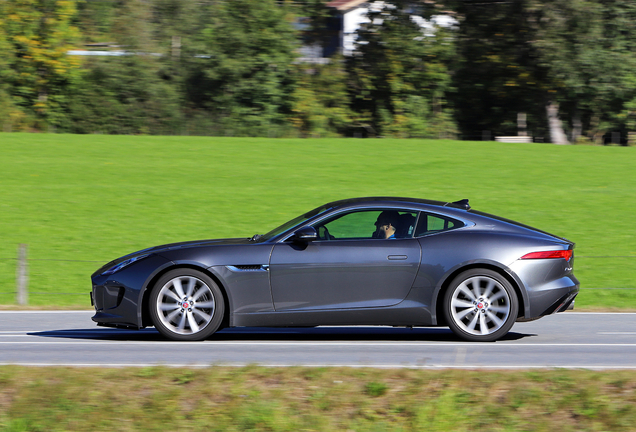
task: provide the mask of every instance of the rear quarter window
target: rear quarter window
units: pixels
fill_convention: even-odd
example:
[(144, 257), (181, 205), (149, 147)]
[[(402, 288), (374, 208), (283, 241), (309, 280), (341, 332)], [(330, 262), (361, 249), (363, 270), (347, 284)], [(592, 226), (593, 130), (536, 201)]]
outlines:
[(461, 221), (444, 216), (425, 213), (421, 213), (415, 232), (415, 237), (418, 237), (426, 235), (450, 230), (460, 228), (466, 225)]

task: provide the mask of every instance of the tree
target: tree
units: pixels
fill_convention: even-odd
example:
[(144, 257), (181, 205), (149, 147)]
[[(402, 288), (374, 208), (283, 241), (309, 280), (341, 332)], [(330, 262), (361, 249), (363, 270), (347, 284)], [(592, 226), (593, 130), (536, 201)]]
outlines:
[(539, 50), (541, 62), (548, 71), (547, 77), (553, 92), (571, 126), (574, 142), (582, 134), (584, 127), (588, 132), (589, 137), (598, 142), (607, 131), (625, 128), (625, 119), (620, 118), (627, 102), (636, 95), (636, 88), (631, 78), (634, 73), (634, 54), (636, 47), (636, 5), (633, 1), (620, 0), (596, 1), (588, 0), (558, 0), (537, 2), (528, 8), (537, 16), (536, 46)]
[(509, 2), (484, 2), (474, 3), (459, 1), (455, 6), (460, 21), (457, 41), (459, 57), (454, 70), (453, 80), (456, 91), (453, 97), (457, 111), (457, 118), (463, 137), (481, 139), (483, 131), (487, 131), (496, 135), (517, 135), (517, 113), (526, 113), (528, 131), (535, 136), (544, 136), (548, 133), (545, 106), (547, 102), (546, 71), (540, 64), (537, 49), (532, 43), (534, 35), (527, 13), (524, 1), (516, 0)]
[[(13, 106), (11, 98), (9, 94), (9, 87), (7, 83), (7, 78), (10, 74), (9, 67), (9, 60), (13, 54), (5, 33), (3, 20), (0, 18), (0, 131), (11, 131), (13, 128), (13, 120), (19, 112)], [(0, 17), (4, 17), (5, 16), (2, 3), (0, 3)]]
[(180, 107), (179, 88), (164, 71), (170, 47), (157, 41), (153, 24), (153, 9), (151, 4), (137, 0), (126, 0), (118, 4), (111, 19), (111, 26), (106, 34), (109, 39), (113, 39), (124, 54), (120, 56), (88, 57), (83, 67), (81, 84), (73, 88), (73, 96), (64, 130), (77, 133), (154, 134), (171, 134), (180, 131), (181, 118)]
[(199, 110), (205, 110), (214, 120), (218, 132), (229, 134), (256, 135), (272, 135), (273, 131), (285, 126), (293, 107), (292, 95), (295, 89), (296, 71), (294, 64), (298, 44), (291, 22), (293, 17), (284, 6), (273, 0), (234, 0), (225, 2), (214, 2), (200, 9), (201, 32), (193, 36), (196, 40), (192, 47), (183, 46), (181, 55), (187, 57), (186, 96), (190, 107)]
[(455, 97), (460, 126), (464, 134), (478, 137), (483, 129), (506, 135), (515, 134), (517, 130), (515, 118), (518, 112), (528, 113), (528, 129), (536, 136), (543, 136), (555, 142), (567, 143), (564, 130), (569, 130), (570, 140), (575, 141), (586, 132), (593, 139), (600, 140), (605, 133), (613, 128), (622, 128), (620, 112), (627, 119), (623, 106), (634, 92), (628, 77), (633, 71), (634, 56), (636, 4), (628, 0), (515, 0), (508, 2), (487, 1), (479, 2), (457, 1), (452, 3), (460, 17), (460, 28), (458, 40), (460, 60), (454, 79), (457, 90)]
[(346, 134), (351, 127), (352, 113), (349, 107), (349, 96), (347, 90), (347, 75), (344, 66), (344, 61), (341, 56), (333, 56), (326, 65), (299, 65), (299, 76), (298, 84), (293, 95), (294, 104), (291, 119), (292, 125), (304, 136), (332, 136), (340, 134)]
[(351, 81), (352, 106), (358, 116), (358, 125), (366, 130), (368, 134), (388, 135), (403, 137), (437, 137), (442, 132), (453, 132), (455, 128), (451, 118), (451, 111), (446, 102), (446, 95), (450, 88), (450, 78), (448, 66), (452, 60), (454, 46), (451, 34), (453, 29), (438, 27), (431, 29), (423, 26), (424, 18), (430, 18), (431, 11), (424, 8), (414, 9), (412, 3), (405, 1), (396, 1), (371, 10), (368, 14), (369, 22), (361, 26), (357, 33), (356, 50), (349, 60), (348, 68)]
[(41, 129), (58, 123), (63, 114), (64, 107), (67, 102), (65, 91), (77, 77), (79, 60), (66, 54), (79, 36), (78, 30), (71, 24), (76, 12), (75, 2), (68, 0), (10, 0), (2, 3), (4, 33), (10, 46), (8, 57), (3, 75), (9, 85), (9, 92), (15, 105), (23, 111), (32, 115), (34, 119), (32, 126)]

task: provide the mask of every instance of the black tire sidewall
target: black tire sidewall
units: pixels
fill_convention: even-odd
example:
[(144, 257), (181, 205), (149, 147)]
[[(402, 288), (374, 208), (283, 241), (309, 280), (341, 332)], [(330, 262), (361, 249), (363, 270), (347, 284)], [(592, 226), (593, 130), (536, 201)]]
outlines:
[[(453, 279), (445, 293), (443, 307), (445, 320), (447, 324), (456, 335), (465, 340), (475, 342), (488, 342), (495, 341), (507, 334), (515, 323), (519, 309), (518, 298), (515, 290), (508, 280), (500, 274), (492, 270), (476, 268), (463, 272)], [(504, 287), (509, 297), (510, 303), (510, 310), (508, 318), (500, 329), (488, 335), (475, 335), (468, 333), (456, 324), (452, 314), (451, 299), (455, 291), (460, 284), (466, 280), (476, 276), (482, 276), (491, 278), (495, 280)]]
[[(153, 287), (149, 300), (149, 310), (151, 319), (156, 329), (164, 336), (172, 340), (179, 341), (198, 341), (203, 340), (216, 332), (221, 325), (225, 311), (225, 304), (223, 294), (217, 284), (205, 273), (196, 270), (185, 268), (169, 271), (161, 277)], [(173, 332), (162, 323), (157, 311), (157, 305), (159, 293), (165, 284), (175, 278), (182, 276), (190, 276), (199, 279), (205, 283), (210, 289), (214, 298), (215, 304), (214, 314), (211, 320), (204, 329), (196, 333), (185, 335)]]

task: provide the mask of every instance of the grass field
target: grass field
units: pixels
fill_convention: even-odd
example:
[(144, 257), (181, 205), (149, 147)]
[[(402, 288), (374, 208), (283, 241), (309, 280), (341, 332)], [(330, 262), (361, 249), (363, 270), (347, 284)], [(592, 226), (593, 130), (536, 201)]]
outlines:
[[(473, 208), (526, 223), (576, 242), (575, 272), (583, 287), (576, 308), (636, 310), (636, 239), (635, 221), (636, 148), (425, 140), (361, 139), (287, 139), (16, 134), (0, 134), (0, 304), (14, 304), (17, 244), (29, 244), (30, 304), (35, 306), (89, 308), (90, 274), (102, 264), (114, 258), (145, 247), (176, 241), (261, 234), (293, 217), (328, 201), (357, 196), (391, 195), (446, 200), (469, 198)], [(595, 288), (622, 288), (601, 291)]]
[(0, 366), (0, 430), (8, 432), (29, 431), (266, 431), (452, 431), (456, 432), (469, 431), (629, 431), (636, 425), (636, 373), (632, 371), (599, 372), (571, 370), (527, 371), (441, 371), (328, 368), (236, 368), (218, 367), (202, 369), (138, 368), (120, 369), (78, 368), (33, 368)]

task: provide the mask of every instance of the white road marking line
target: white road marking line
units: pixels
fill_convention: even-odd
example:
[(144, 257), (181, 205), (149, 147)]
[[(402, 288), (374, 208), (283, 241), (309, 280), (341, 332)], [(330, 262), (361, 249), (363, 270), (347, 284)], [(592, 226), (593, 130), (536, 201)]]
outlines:
[(0, 335), (5, 334), (23, 334), (39, 332), (46, 331), (44, 330), (17, 330), (13, 331), (0, 331)]
[(564, 316), (571, 315), (569, 314), (576, 315), (587, 315), (585, 314), (592, 315), (635, 315), (636, 313), (636, 312), (578, 312), (574, 311), (576, 312), (566, 312)]
[[(366, 368), (389, 369), (467, 369), (510, 370), (537, 369), (564, 369), (587, 370), (635, 370), (636, 366), (632, 365), (621, 366), (609, 365), (604, 366), (594, 365), (523, 365), (515, 366), (505, 365), (501, 366), (483, 365), (464, 365), (460, 366), (449, 364), (411, 365), (407, 364), (355, 364), (341, 363), (307, 364), (294, 363), (268, 364), (256, 363), (261, 367), (305, 367), (309, 368), (328, 367)], [(254, 363), (196, 363), (62, 363), (0, 362), (0, 366), (54, 367), (108, 367), (112, 368), (133, 367), (155, 367), (188, 368), (233, 367), (244, 367)]]
[(31, 314), (35, 313), (44, 314), (61, 314), (82, 313), (87, 314), (91, 313), (93, 314), (96, 312), (93, 310), (11, 310), (7, 311), (0, 311), (0, 315), (5, 314)]
[(504, 343), (486, 344), (478, 342), (379, 342), (358, 342), (354, 340), (341, 342), (285, 342), (229, 341), (180, 342), (160, 341), (91, 340), (86, 340), (75, 337), (64, 337), (56, 336), (57, 341), (44, 340), (22, 341), (0, 341), (2, 345), (12, 344), (19, 345), (34, 345), (38, 344), (51, 345), (57, 344), (107, 345), (117, 344), (122, 345), (142, 345), (159, 346), (166, 345), (183, 347), (188, 346), (210, 347), (217, 346), (244, 346), (248, 347), (259, 346), (302, 346), (325, 347), (348, 347), (352, 348), (365, 347), (396, 347), (400, 346), (413, 347), (478, 347), (492, 349), (513, 347), (517, 348), (528, 347), (636, 347), (636, 343)]
[(597, 334), (602, 335), (636, 335), (636, 332), (597, 332)]

